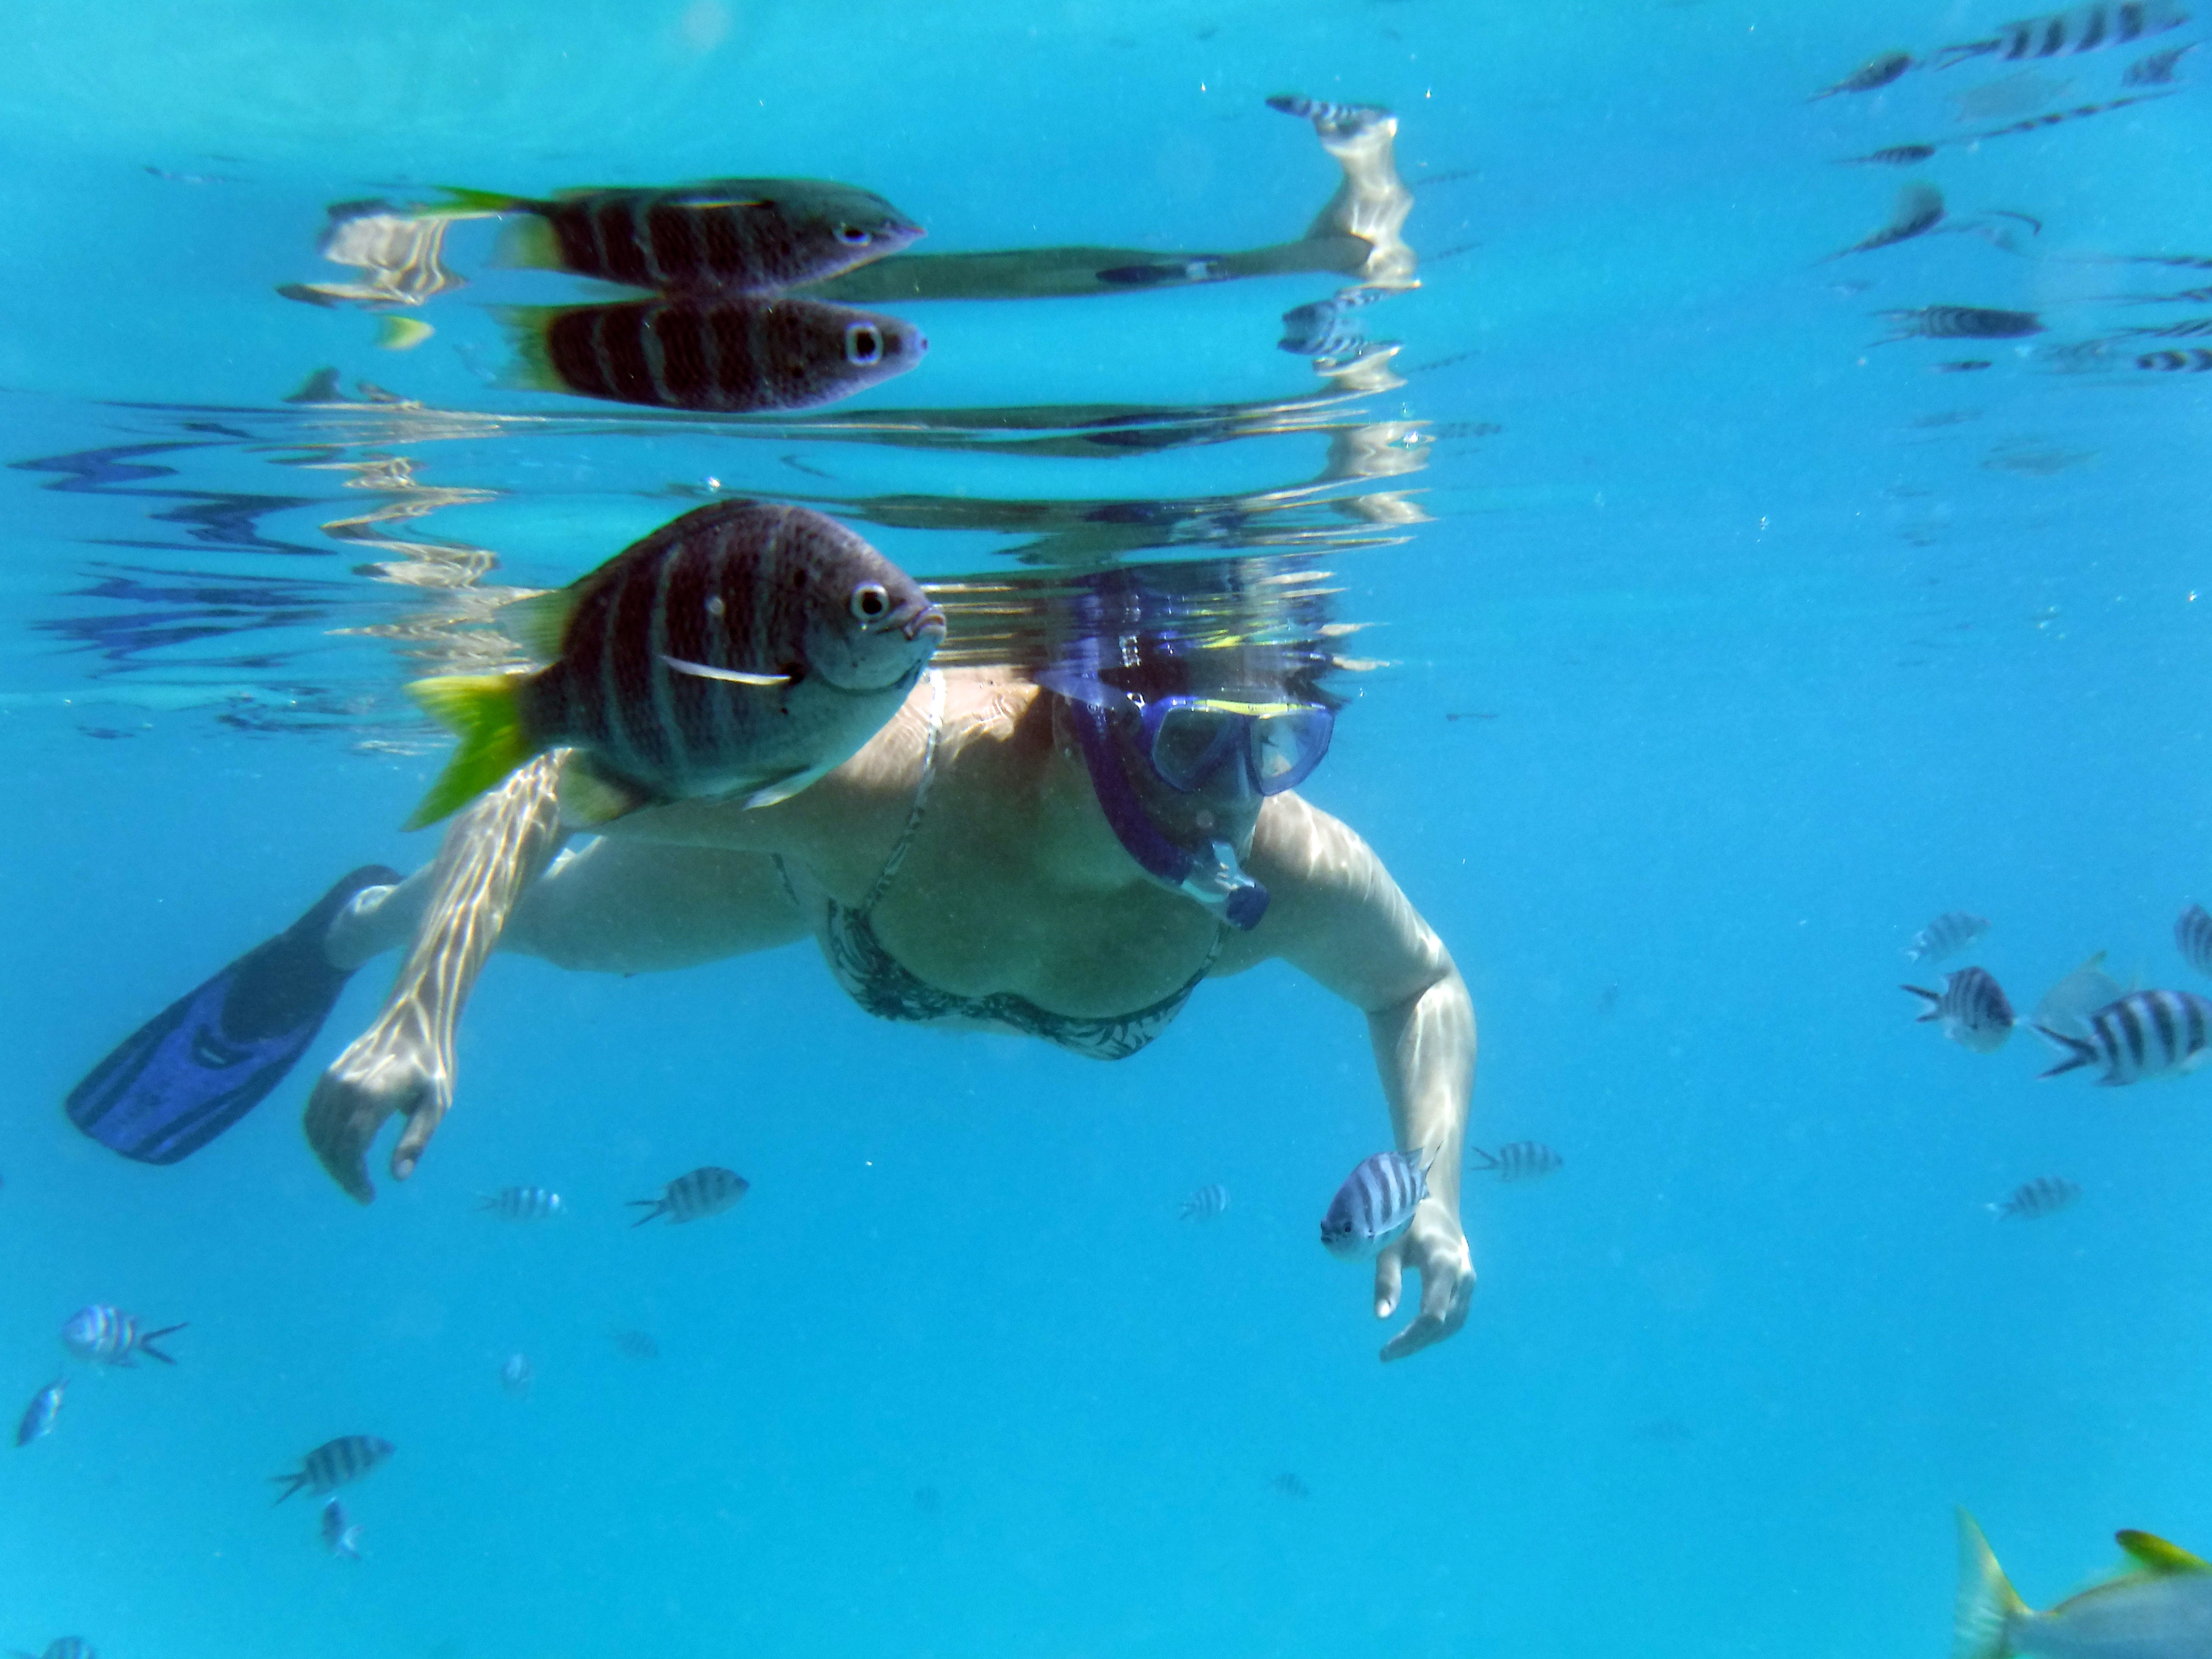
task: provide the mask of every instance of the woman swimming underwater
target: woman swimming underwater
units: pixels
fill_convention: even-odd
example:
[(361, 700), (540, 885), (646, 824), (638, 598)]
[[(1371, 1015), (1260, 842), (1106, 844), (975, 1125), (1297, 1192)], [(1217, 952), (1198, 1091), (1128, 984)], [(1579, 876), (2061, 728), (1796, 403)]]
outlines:
[[(1396, 1146), (1432, 1153), (1428, 1194), (1407, 1231), (1378, 1256), (1373, 1300), (1378, 1319), (1395, 1312), (1407, 1268), (1421, 1277), (1420, 1310), (1382, 1350), (1398, 1359), (1453, 1334), (1465, 1322), (1474, 1278), (1457, 1207), (1477, 1031), (1468, 991), (1449, 954), (1358, 835), (1294, 793), (1327, 752), (1336, 704), (1321, 683), (1332, 661), (1316, 645), (1195, 623), (1193, 599), (1169, 591), (1158, 566), (1085, 577), (1047, 659), (1024, 668), (952, 666), (923, 674), (895, 715), (848, 761), (787, 800), (752, 809), (701, 800), (649, 807), (614, 822), (590, 845), (558, 854), (557, 755), (540, 757), (455, 823), (440, 859), (403, 882), (386, 870), (355, 872), (297, 924), (160, 1016), (89, 1076), (70, 1099), (78, 1125), (125, 1154), (161, 1163), (185, 1155), (259, 1099), (304, 1049), (349, 973), (380, 953), (413, 944), (381, 1018), (325, 1073), (307, 1109), (307, 1134), (328, 1170), (359, 1200), (373, 1198), (364, 1154), (386, 1117), (407, 1115), (391, 1169), (409, 1176), (452, 1101), (452, 1030), (477, 969), (493, 945), (570, 969), (630, 974), (679, 968), (816, 938), (834, 978), (868, 1012), (887, 1018), (1027, 1034), (1102, 1060), (1133, 1055), (1178, 1015), (1202, 981), (1280, 958), (1365, 1013)], [(1218, 564), (1204, 577), (1214, 611), (1223, 599)]]

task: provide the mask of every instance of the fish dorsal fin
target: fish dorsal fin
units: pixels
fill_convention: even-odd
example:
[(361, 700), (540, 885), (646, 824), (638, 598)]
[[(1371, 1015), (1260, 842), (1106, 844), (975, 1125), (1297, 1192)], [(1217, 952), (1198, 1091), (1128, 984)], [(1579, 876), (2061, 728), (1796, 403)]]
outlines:
[(566, 629), (582, 597), (580, 586), (570, 586), (512, 601), (500, 607), (496, 614), (500, 627), (531, 654), (548, 661), (557, 660), (561, 655)]
[(2152, 1574), (2165, 1575), (2212, 1573), (2212, 1564), (2155, 1535), (2140, 1530), (2123, 1529), (2115, 1534), (2117, 1542), (2136, 1565)]

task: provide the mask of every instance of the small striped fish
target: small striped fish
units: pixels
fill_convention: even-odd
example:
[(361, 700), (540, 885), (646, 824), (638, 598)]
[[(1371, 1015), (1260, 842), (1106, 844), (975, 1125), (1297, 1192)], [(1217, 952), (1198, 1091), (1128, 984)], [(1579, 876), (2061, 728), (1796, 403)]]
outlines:
[(327, 1442), (307, 1453), (297, 1472), (269, 1478), (286, 1486), (275, 1501), (280, 1504), (303, 1488), (320, 1497), (368, 1474), (393, 1454), (395, 1448), (387, 1441), (374, 1436), (349, 1435)]
[(2187, 319), (2164, 325), (2132, 327), (2120, 331), (2118, 337), (2192, 337), (2212, 334), (2212, 317)]
[(1387, 295), (1389, 289), (1370, 286), (1349, 289), (1329, 299), (1297, 307), (1282, 314), (1284, 335), (1278, 343), (1280, 349), (1304, 356), (1339, 355), (1328, 349), (1333, 342), (1363, 339), (1357, 331), (1337, 327), (1347, 314)]
[(1975, 1054), (1992, 1053), (2004, 1045), (2014, 1024), (2014, 1012), (1995, 977), (1977, 966), (1945, 975), (1941, 993), (1906, 984), (1900, 988), (1923, 1000), (1925, 1011), (1917, 1017), (1919, 1023), (1940, 1022), (1944, 1035)]
[(155, 1341), (186, 1328), (184, 1322), (153, 1330), (142, 1330), (137, 1317), (106, 1304), (92, 1304), (82, 1310), (67, 1322), (61, 1334), (64, 1345), (80, 1358), (96, 1363), (129, 1366), (133, 1352), (143, 1352), (164, 1364), (174, 1364), (174, 1358), (152, 1346)]
[(1931, 58), (1931, 66), (1939, 71), (1978, 57), (1993, 54), (2008, 62), (2081, 53), (2129, 43), (2181, 26), (2189, 21), (2189, 12), (2173, 0), (2092, 0), (2063, 11), (2005, 24), (1992, 38), (1948, 46)]
[(2199, 1066), (2212, 1049), (2212, 1001), (2186, 991), (2150, 990), (2130, 994), (2090, 1015), (2085, 1036), (2076, 1037), (2047, 1026), (2036, 1029), (2069, 1057), (2041, 1076), (2048, 1079), (2077, 1068), (2100, 1064), (2105, 1069), (2100, 1083), (2114, 1086), (2186, 1073)]
[(661, 1352), (656, 1339), (651, 1334), (640, 1329), (626, 1328), (617, 1328), (611, 1330), (611, 1337), (617, 1351), (628, 1358), (641, 1361), (657, 1359)]
[(1893, 166), (1914, 165), (1929, 159), (1936, 154), (1938, 146), (1931, 143), (1916, 143), (1889, 147), (1855, 157), (1845, 158), (1849, 162)]
[(2063, 1177), (2046, 1176), (2034, 1179), (2020, 1185), (2002, 1204), (1991, 1204), (1988, 1207), (2002, 1219), (2035, 1219), (2048, 1217), (2070, 1206), (2079, 1199), (2081, 1190), (2078, 1184)]
[(1210, 1221), (1226, 1212), (1231, 1206), (1231, 1196), (1225, 1186), (1216, 1183), (1201, 1186), (1183, 1200), (1179, 1211), (1179, 1219), (1188, 1220)]
[(508, 264), (560, 270), (666, 294), (710, 296), (768, 293), (830, 277), (905, 248), (923, 234), (922, 228), (874, 193), (829, 180), (740, 179), (672, 188), (617, 188), (578, 191), (541, 200), (473, 191), (451, 191), (447, 214), (519, 213), (532, 216), (504, 237), (500, 256)]
[(1355, 1167), (1334, 1195), (1321, 1223), (1321, 1242), (1331, 1254), (1346, 1261), (1372, 1257), (1407, 1231), (1419, 1203), (1429, 1195), (1425, 1176), (1434, 1155), (1425, 1151), (1405, 1152), (1392, 1151), (1369, 1158)]
[(670, 1181), (659, 1198), (628, 1201), (633, 1206), (643, 1206), (647, 1212), (633, 1225), (641, 1225), (664, 1214), (674, 1224), (687, 1223), (723, 1212), (735, 1206), (749, 1190), (749, 1182), (733, 1171), (719, 1166), (703, 1166)]
[(559, 1194), (546, 1188), (517, 1186), (505, 1188), (495, 1194), (477, 1194), (479, 1212), (488, 1212), (508, 1221), (534, 1221), (550, 1218), (563, 1212), (563, 1202)]
[(1346, 136), (1359, 132), (1390, 118), (1390, 112), (1384, 106), (1323, 102), (1297, 94), (1278, 94), (1265, 99), (1268, 108), (1311, 121), (1324, 137)]
[(1877, 313), (1898, 330), (1883, 343), (1916, 337), (1939, 338), (2015, 338), (2042, 332), (2045, 329), (2037, 313), (2021, 311), (1946, 305), (1936, 305), (1912, 310), (1892, 310)]
[(502, 1364), (501, 1373), (501, 1385), (506, 1391), (519, 1397), (527, 1397), (534, 1377), (533, 1367), (526, 1356), (519, 1352), (509, 1355)]
[(2212, 975), (2212, 915), (2200, 904), (2192, 904), (2177, 921), (2174, 929), (2176, 945), (2185, 961), (2200, 973)]
[(2136, 356), (2134, 366), (2142, 370), (2167, 373), (2200, 373), (2212, 370), (2212, 349), (2197, 348), (2187, 349), (2166, 349)]
[(2181, 46), (2164, 49), (2147, 54), (2130, 65), (2123, 76), (2123, 84), (2130, 86), (2171, 85), (2176, 81), (2179, 61), (2198, 43), (2193, 42)]
[(709, 304), (675, 300), (580, 307), (509, 308), (501, 314), (514, 333), (520, 363), (510, 379), (518, 386), (645, 406), (729, 413), (804, 410), (841, 400), (917, 367), (927, 351), (927, 339), (918, 328), (895, 317), (811, 300), (787, 298), (733, 299)]
[(1960, 910), (1942, 914), (1916, 934), (1905, 953), (1910, 961), (1938, 962), (1975, 944), (1988, 933), (1990, 924), (1987, 919)]
[(332, 1497), (325, 1502), (321, 1515), (320, 1530), (325, 1547), (333, 1557), (343, 1559), (359, 1560), (358, 1543), (362, 1528), (356, 1524), (349, 1524), (340, 1501)]
[(1911, 54), (1901, 51), (1891, 51), (1870, 58), (1846, 77), (1814, 94), (1808, 101), (1816, 101), (1834, 95), (1874, 90), (1893, 82), (1913, 67), (1914, 60)]
[(1888, 221), (1856, 243), (1827, 258), (1833, 258), (1886, 247), (1936, 229), (1947, 216), (1943, 195), (1934, 185), (1916, 181), (1901, 187)]
[[(36, 1659), (99, 1659), (96, 1651), (88, 1641), (80, 1637), (68, 1636), (57, 1638), (47, 1646)], [(31, 1659), (31, 1656), (15, 1650), (18, 1659)]]
[(19, 1422), (15, 1443), (19, 1449), (52, 1432), (64, 1401), (66, 1389), (66, 1378), (58, 1378), (35, 1395)]
[(1530, 1140), (1504, 1144), (1494, 1156), (1472, 1147), (1468, 1150), (1480, 1160), (1483, 1170), (1495, 1172), (1503, 1182), (1542, 1180), (1558, 1172), (1564, 1165), (1564, 1160), (1552, 1149), (1543, 1144)]
[(409, 823), (415, 828), (446, 817), (543, 750), (573, 744), (586, 752), (564, 770), (562, 809), (572, 822), (600, 823), (644, 803), (687, 798), (733, 799), (757, 806), (786, 798), (850, 757), (898, 710), (944, 634), (944, 617), (917, 583), (843, 526), (806, 508), (740, 501), (706, 506), (672, 521), (568, 587), (502, 607), (501, 623), (550, 665), (532, 674), (435, 677), (408, 687), (420, 703), (463, 737), (453, 759)]

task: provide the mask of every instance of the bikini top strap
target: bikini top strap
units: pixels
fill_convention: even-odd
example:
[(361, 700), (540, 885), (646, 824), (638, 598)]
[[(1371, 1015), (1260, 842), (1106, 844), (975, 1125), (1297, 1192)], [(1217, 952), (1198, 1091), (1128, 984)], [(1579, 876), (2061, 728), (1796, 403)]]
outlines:
[(919, 781), (905, 824), (879, 875), (854, 913), (863, 917), (869, 914), (887, 890), (906, 857), (922, 817), (933, 779), (945, 700), (945, 686), (942, 672), (933, 668), (927, 672), (930, 687), (930, 712)]

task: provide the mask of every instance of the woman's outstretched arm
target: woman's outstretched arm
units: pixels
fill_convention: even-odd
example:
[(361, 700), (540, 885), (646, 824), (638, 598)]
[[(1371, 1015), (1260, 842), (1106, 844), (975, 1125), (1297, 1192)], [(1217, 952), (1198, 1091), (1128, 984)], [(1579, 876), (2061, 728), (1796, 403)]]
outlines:
[(1430, 1193), (1407, 1233), (1379, 1255), (1375, 1282), (1376, 1316), (1388, 1319), (1398, 1308), (1403, 1273), (1409, 1267), (1421, 1276), (1420, 1311), (1381, 1351), (1384, 1361), (1403, 1358), (1456, 1332), (1467, 1316), (1475, 1278), (1460, 1218), (1462, 1167), (1477, 1045), (1475, 1018), (1468, 990), (1444, 946), (1402, 894), (1370, 848), (1346, 825), (1288, 793), (1267, 802), (1255, 835), (1249, 867), (1270, 889), (1273, 902), (1261, 927), (1224, 952), (1224, 967), (1233, 969), (1269, 956), (1288, 961), (1366, 1012), (1377, 1071), (1400, 1149), (1425, 1148), (1433, 1155), (1428, 1177)]

